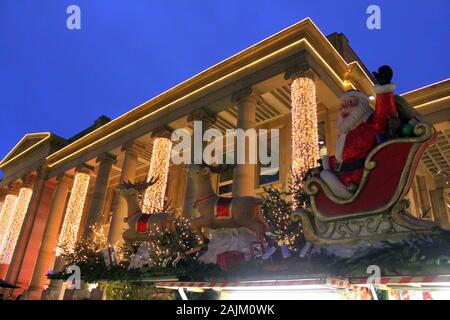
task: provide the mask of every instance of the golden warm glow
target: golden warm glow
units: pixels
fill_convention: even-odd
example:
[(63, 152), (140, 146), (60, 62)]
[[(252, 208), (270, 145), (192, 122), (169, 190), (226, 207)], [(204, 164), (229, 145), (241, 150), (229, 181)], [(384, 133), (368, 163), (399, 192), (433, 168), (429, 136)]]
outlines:
[[(309, 169), (317, 166), (317, 161), (319, 158), (317, 113), (316, 90), (314, 81), (307, 77), (301, 77), (294, 79), (291, 88), (292, 120), (292, 189), (294, 193), (300, 191), (303, 187), (303, 178)], [(299, 204), (293, 199), (294, 209)]]
[[(113, 135), (126, 130), (137, 123), (149, 118), (162, 111), (187, 99), (193, 95), (198, 93), (224, 80), (233, 76), (238, 73), (250, 68), (255, 65), (259, 64), (270, 58), (288, 50), (301, 44), (305, 44), (308, 49), (318, 58), (331, 73), (340, 84), (343, 90), (356, 89), (355, 85), (350, 81), (344, 80), (334, 71), (333, 67), (329, 64), (325, 60), (306, 38), (303, 38), (271, 53), (225, 75), (199, 88), (194, 90), (179, 98), (153, 111), (147, 113), (142, 117), (134, 121), (130, 122), (114, 131), (92, 142), (85, 146), (74, 151), (58, 160), (55, 159), (67, 149), (73, 146), (71, 144), (63, 148), (46, 158), (49, 167), (53, 167), (71, 157), (97, 144)], [(158, 96), (142, 104), (109, 123), (108, 127), (119, 121), (132, 112), (152, 102), (168, 92), (168, 90)], [(339, 54), (338, 56), (346, 65), (347, 69), (350, 64), (347, 64)], [(192, 78), (169, 90), (173, 90), (191, 79)], [(88, 135), (86, 137), (93, 135), (98, 129), (96, 129)], [(80, 139), (75, 143), (81, 143), (82, 139)], [(100, 129), (104, 130), (104, 126)]]
[(56, 252), (56, 256), (60, 255), (64, 252), (72, 252), (75, 246), (82, 216), (90, 179), (90, 175), (82, 172), (77, 172), (75, 176), (71, 193), (65, 215), (64, 220), (58, 242), (58, 246)]
[(10, 264), (15, 248), (18, 239), (29, 204), (33, 191), (29, 188), (21, 188), (15, 205), (14, 212), (8, 233), (1, 254), (0, 259), (0, 263), (5, 264)]
[(6, 240), (7, 235), (8, 235), (15, 209), (17, 201), (17, 196), (13, 195), (7, 195), (3, 204), (2, 208), (0, 212), (0, 256), (3, 251), (3, 247)]
[(172, 143), (170, 139), (166, 138), (156, 138), (154, 142), (150, 166), (148, 176), (148, 181), (152, 178), (158, 178), (157, 182), (153, 185), (148, 187), (145, 194), (142, 206), (142, 211), (146, 213), (153, 213), (161, 211), (164, 206), (164, 198), (166, 189)]
[(419, 108), (435, 103), (450, 99), (450, 96), (446, 96), (446, 97), (441, 98), (430, 101), (416, 106), (413, 108)]

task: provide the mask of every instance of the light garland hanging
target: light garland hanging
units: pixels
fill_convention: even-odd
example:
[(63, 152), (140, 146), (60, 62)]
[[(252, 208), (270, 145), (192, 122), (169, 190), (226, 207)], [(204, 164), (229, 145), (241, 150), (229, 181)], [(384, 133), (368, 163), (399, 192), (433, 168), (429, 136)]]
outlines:
[(83, 172), (77, 172), (75, 176), (73, 185), (68, 205), (66, 211), (61, 231), (58, 242), (58, 246), (56, 252), (56, 256), (60, 256), (63, 251), (70, 252), (74, 249), (82, 216), (90, 179), (90, 175)]
[(5, 264), (10, 264), (15, 248), (23, 223), (32, 195), (33, 191), (29, 188), (21, 188), (14, 207), (14, 211), (6, 239), (4, 243), (0, 258), (0, 263)]
[[(292, 192), (300, 192), (303, 187), (303, 178), (309, 169), (317, 166), (317, 161), (319, 157), (317, 112), (316, 89), (314, 81), (308, 77), (299, 77), (294, 79), (291, 88), (292, 120)], [(292, 202), (294, 209), (298, 207), (297, 201), (294, 198)]]
[(9, 231), (14, 214), (17, 202), (17, 196), (13, 195), (6, 195), (2, 208), (0, 212), (0, 257), (3, 252), (3, 248)]
[(170, 139), (161, 137), (157, 137), (154, 141), (150, 166), (147, 178), (147, 180), (154, 178), (158, 178), (157, 182), (147, 188), (142, 205), (142, 211), (146, 213), (154, 213), (163, 210), (169, 168), (172, 143)]

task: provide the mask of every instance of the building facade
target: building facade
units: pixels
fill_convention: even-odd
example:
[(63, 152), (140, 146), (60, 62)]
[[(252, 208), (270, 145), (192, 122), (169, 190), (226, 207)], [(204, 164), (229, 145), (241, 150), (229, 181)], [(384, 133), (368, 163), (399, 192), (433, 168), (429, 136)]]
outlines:
[[(33, 299), (39, 299), (50, 282), (46, 276), (49, 270), (60, 268), (58, 245), (73, 245), (77, 240), (88, 236), (91, 225), (98, 224), (103, 226), (110, 244), (120, 243), (126, 225), (122, 218), (127, 216), (126, 202), (115, 191), (120, 182), (144, 180), (152, 176), (160, 177), (157, 184), (147, 191), (149, 202), (144, 204), (145, 209), (157, 209), (167, 200), (177, 213), (189, 217), (196, 216), (194, 205), (196, 194), (195, 184), (187, 175), (183, 166), (172, 163), (169, 156), (173, 143), (170, 139), (171, 131), (186, 127), (188, 133), (192, 131), (194, 121), (202, 121), (203, 129), (214, 128), (223, 133), (228, 129), (279, 128), (279, 151), (279, 166), (275, 168), (243, 164), (212, 178), (215, 191), (223, 195), (262, 195), (265, 185), (285, 190), (289, 187), (293, 156), (293, 142), (295, 119), (292, 113), (292, 84), (295, 79), (307, 79), (299, 94), (315, 94), (312, 107), (316, 110), (320, 155), (333, 154), (337, 139), (336, 124), (338, 117), (340, 95), (351, 88), (373, 97), (374, 78), (354, 52), (343, 34), (323, 35), (310, 19), (306, 19), (221, 62), (113, 120), (101, 116), (91, 127), (67, 140), (51, 133), (27, 134), (4, 158), (0, 164), (4, 177), (0, 182), (0, 277), (21, 288), (4, 293), (15, 296), (25, 292)], [(425, 152), (409, 195), (411, 214), (419, 218), (433, 220), (444, 228), (450, 228), (449, 212), (450, 134), (450, 78), (400, 95), (430, 123), (434, 125), (438, 133), (438, 142)], [(49, 289), (57, 292), (56, 298), (62, 297), (61, 283), (52, 282)]]

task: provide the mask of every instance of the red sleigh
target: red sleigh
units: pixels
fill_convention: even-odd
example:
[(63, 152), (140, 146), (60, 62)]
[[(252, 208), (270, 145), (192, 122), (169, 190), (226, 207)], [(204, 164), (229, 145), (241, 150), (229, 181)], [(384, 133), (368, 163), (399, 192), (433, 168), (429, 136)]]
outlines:
[(310, 198), (311, 208), (297, 210), (292, 219), (301, 219), (305, 238), (317, 245), (340, 243), (354, 243), (364, 240), (373, 241), (397, 238), (404, 238), (412, 235), (433, 233), (437, 227), (430, 222), (417, 219), (409, 215), (406, 211), (409, 203), (405, 198), (412, 184), (419, 161), (426, 148), (435, 143), (436, 139), (436, 133), (433, 127), (426, 123), (420, 123), (415, 126), (412, 137), (396, 138), (387, 141), (377, 146), (370, 152), (365, 161), (365, 168), (363, 176), (357, 190), (350, 199), (343, 199), (334, 195), (330, 189), (320, 177), (311, 177), (306, 180), (304, 188)]

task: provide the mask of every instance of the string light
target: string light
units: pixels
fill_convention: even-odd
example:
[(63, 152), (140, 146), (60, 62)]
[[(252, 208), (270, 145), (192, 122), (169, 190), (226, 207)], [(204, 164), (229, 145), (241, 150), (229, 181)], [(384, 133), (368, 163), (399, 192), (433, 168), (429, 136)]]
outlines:
[(0, 212), (0, 255), (2, 254), (4, 245), (9, 231), (14, 214), (17, 202), (17, 196), (13, 195), (6, 195), (4, 203)]
[(21, 188), (14, 207), (13, 214), (8, 232), (7, 237), (4, 243), (0, 258), (0, 263), (5, 264), (10, 264), (15, 248), (22, 226), (31, 198), (33, 191), (29, 188)]
[(56, 256), (60, 256), (64, 250), (70, 252), (74, 250), (81, 219), (82, 216), (90, 179), (90, 175), (83, 172), (77, 172), (75, 176), (73, 186), (70, 197), (58, 242), (58, 246), (56, 252)]
[(142, 206), (142, 211), (146, 213), (151, 213), (160, 212), (163, 208), (169, 167), (172, 144), (171, 140), (166, 138), (158, 137), (154, 141), (150, 166), (148, 174), (148, 181), (152, 178), (158, 178), (157, 182), (153, 185), (148, 187), (145, 194)]
[[(187, 218), (180, 216), (177, 217), (175, 222), (176, 234), (172, 234), (169, 230), (162, 230), (157, 227), (149, 230), (149, 237), (150, 241), (145, 242), (147, 248), (149, 253), (148, 262), (148, 266), (153, 267), (163, 267), (167, 266), (168, 261), (172, 261), (179, 256), (184, 256), (185, 252), (195, 249), (201, 246), (201, 239), (196, 232), (191, 229)], [(168, 211), (167, 210), (166, 214), (174, 214)]]
[[(300, 192), (303, 187), (303, 178), (309, 169), (316, 166), (319, 157), (318, 136), (317, 108), (315, 83), (310, 77), (300, 77), (293, 80), (291, 87), (292, 121), (292, 193)], [(298, 202), (294, 198), (292, 202), (295, 209), (299, 206)]]
[(289, 248), (291, 250), (295, 252), (299, 246), (299, 244), (302, 240), (302, 229), (297, 223), (292, 221), (290, 217), (293, 211), (292, 203), (288, 199), (288, 193), (277, 190), (279, 189), (269, 188), (264, 188), (265, 194), (263, 197), (263, 202), (262, 206), (265, 218), (271, 226), (271, 237), (275, 240), (284, 242)]

